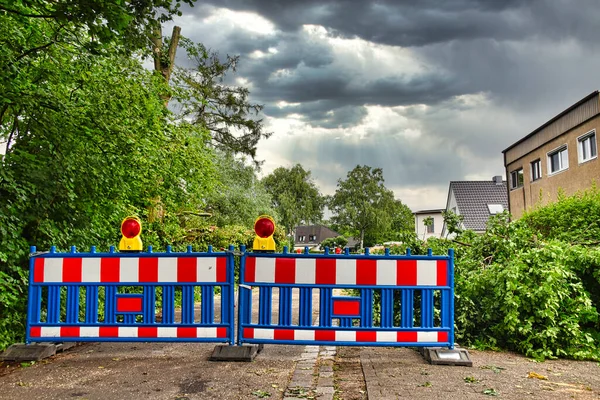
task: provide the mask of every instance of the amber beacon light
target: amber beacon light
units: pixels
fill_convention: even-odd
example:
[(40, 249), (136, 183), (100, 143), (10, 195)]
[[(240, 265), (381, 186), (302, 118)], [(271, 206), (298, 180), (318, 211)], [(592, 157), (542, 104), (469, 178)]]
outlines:
[(255, 221), (254, 225), (254, 229), (256, 236), (253, 242), (253, 251), (259, 253), (275, 253), (275, 243), (273, 238), (273, 234), (275, 230), (275, 223), (272, 217), (265, 215), (260, 215)]
[(141, 231), (141, 221), (139, 218), (132, 216), (128, 216), (122, 221), (121, 225), (121, 229), (122, 237), (119, 244), (119, 252), (142, 252), (142, 241), (140, 237)]

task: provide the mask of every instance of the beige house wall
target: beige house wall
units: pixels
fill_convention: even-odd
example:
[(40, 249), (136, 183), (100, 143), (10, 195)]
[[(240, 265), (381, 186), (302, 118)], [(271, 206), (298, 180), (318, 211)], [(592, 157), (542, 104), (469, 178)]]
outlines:
[[(510, 211), (514, 219), (521, 217), (524, 211), (530, 211), (538, 205), (545, 205), (556, 200), (560, 190), (567, 196), (574, 194), (578, 191), (587, 189), (600, 180), (600, 161), (597, 157), (585, 162), (579, 163), (579, 154), (578, 137), (594, 130), (596, 131), (596, 144), (598, 148), (598, 134), (600, 134), (600, 114), (590, 119), (545, 143), (510, 163), (506, 167), (506, 174), (509, 186), (509, 199)], [(567, 145), (568, 159), (568, 169), (559, 172), (551, 175), (548, 174), (548, 153), (564, 145)], [(522, 167), (524, 172), (523, 187), (511, 190), (511, 172)], [(541, 169), (542, 175), (541, 179), (531, 182), (531, 162), (541, 159)], [(513, 148), (513, 154), (518, 151), (521, 143)]]

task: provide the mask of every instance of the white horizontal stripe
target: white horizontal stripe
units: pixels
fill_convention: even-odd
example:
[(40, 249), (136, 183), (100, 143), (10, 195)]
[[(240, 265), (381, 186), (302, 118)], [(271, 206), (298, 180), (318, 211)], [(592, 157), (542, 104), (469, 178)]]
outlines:
[(164, 338), (172, 338), (177, 337), (177, 328), (173, 327), (158, 327), (157, 330), (157, 337)]
[[(177, 282), (177, 258), (173, 257), (158, 257), (158, 282)], [(174, 337), (172, 336), (166, 336), (169, 337)]]
[(307, 340), (314, 341), (315, 339), (315, 331), (313, 330), (296, 330), (294, 333), (295, 340)]
[(99, 327), (80, 327), (80, 337), (99, 337)]
[(254, 332), (254, 338), (257, 339), (274, 339), (274, 330), (272, 329), (255, 329)]
[(376, 341), (379, 342), (397, 342), (397, 332), (383, 331), (379, 331), (377, 332), (376, 333)]
[(315, 284), (316, 280), (316, 259), (312, 259), (296, 258), (296, 283), (301, 284)]
[(377, 260), (377, 268), (376, 285), (391, 285), (395, 286), (397, 283), (397, 260)]
[(430, 285), (435, 286), (437, 283), (437, 261), (433, 260), (417, 260), (417, 285), (421, 286), (426, 285)]
[(101, 259), (96, 257), (92, 258), (82, 258), (82, 282), (96, 283), (100, 282), (100, 271)]
[(270, 283), (275, 283), (275, 258), (256, 258), (255, 275), (255, 282)]
[(216, 282), (217, 276), (217, 258), (213, 257), (206, 258), (198, 257), (196, 263), (197, 267), (197, 281), (202, 282)]
[(436, 332), (417, 332), (417, 342), (438, 342), (438, 333)]
[(335, 331), (335, 339), (336, 341), (345, 342), (356, 342), (356, 331)]
[(336, 259), (336, 284), (347, 284), (356, 285), (356, 260), (350, 259)]
[(44, 258), (44, 282), (63, 282), (62, 271), (63, 273), (63, 258)]
[(40, 336), (43, 337), (60, 337), (60, 327), (41, 327), (40, 332)]
[(125, 257), (120, 259), (120, 282), (139, 282), (139, 274), (138, 276), (139, 268), (139, 258), (133, 258)]
[(197, 337), (200, 338), (216, 338), (217, 336), (217, 328), (215, 327), (208, 327), (204, 328), (197, 328)]
[(118, 327), (118, 336), (121, 337), (138, 337), (138, 328), (136, 327)]

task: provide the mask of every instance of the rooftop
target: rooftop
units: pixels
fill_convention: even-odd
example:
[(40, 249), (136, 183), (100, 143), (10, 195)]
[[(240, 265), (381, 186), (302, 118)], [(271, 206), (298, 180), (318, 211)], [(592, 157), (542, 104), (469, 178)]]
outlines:
[(491, 215), (489, 205), (501, 205), (504, 210), (508, 210), (508, 194), (506, 180), (499, 184), (493, 181), (452, 181), (450, 184), (450, 189), (454, 194), (458, 209), (460, 215), (464, 216), (463, 224), (466, 229), (470, 229), (476, 231), (485, 231), (488, 219)]

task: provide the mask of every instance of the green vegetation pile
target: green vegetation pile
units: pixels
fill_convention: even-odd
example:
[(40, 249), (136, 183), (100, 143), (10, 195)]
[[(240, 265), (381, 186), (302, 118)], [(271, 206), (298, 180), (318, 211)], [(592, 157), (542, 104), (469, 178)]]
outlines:
[(560, 196), (556, 203), (532, 211), (515, 221), (510, 222), (506, 213), (491, 218), (485, 234), (477, 235), (470, 231), (461, 232), (454, 239), (430, 239), (426, 242), (413, 241), (413, 252), (424, 254), (427, 247), (433, 248), (434, 254), (445, 254), (448, 248), (455, 248), (455, 311), (456, 339), (461, 345), (484, 349), (504, 349), (518, 352), (535, 359), (559, 357), (600, 360), (600, 325), (599, 320), (600, 300), (600, 192), (596, 187), (571, 197)]

